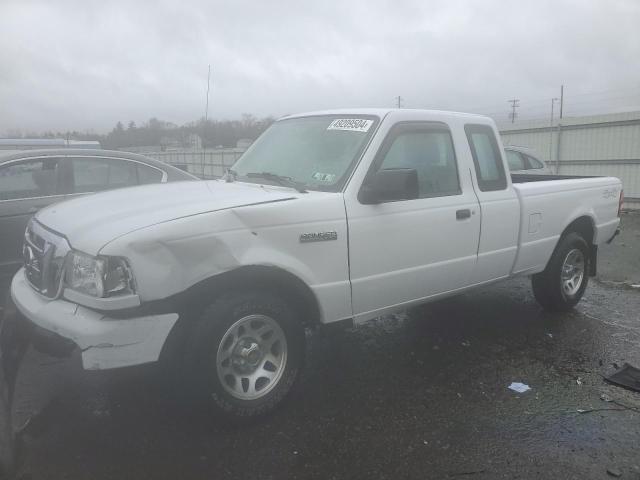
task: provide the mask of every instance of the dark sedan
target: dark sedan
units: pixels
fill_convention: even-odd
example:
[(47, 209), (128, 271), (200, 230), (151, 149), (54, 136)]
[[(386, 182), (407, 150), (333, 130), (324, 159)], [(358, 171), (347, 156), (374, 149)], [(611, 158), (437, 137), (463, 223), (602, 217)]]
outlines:
[(178, 181), (199, 180), (190, 174), (159, 161), (138, 154), (116, 151), (80, 149), (47, 149), (6, 152), (0, 152), (0, 274), (11, 274), (19, 267), (22, 261), (21, 252), (24, 232), (29, 218), (40, 209), (53, 203), (77, 196), (112, 189), (145, 184)]

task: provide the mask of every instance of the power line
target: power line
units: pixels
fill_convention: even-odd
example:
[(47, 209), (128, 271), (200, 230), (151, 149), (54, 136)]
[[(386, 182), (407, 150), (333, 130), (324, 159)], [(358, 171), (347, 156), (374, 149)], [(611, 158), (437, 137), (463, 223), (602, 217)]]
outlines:
[[(606, 101), (596, 100), (585, 100), (578, 102), (567, 101), (566, 97), (563, 106), (563, 117), (566, 116), (566, 112), (571, 112), (572, 115), (593, 112), (594, 114), (603, 113), (613, 109), (617, 111), (627, 106), (627, 110), (636, 110), (640, 105), (640, 95), (633, 97), (628, 96), (612, 98)], [(522, 120), (541, 119), (548, 118), (548, 104), (549, 100), (548, 98), (546, 107), (528, 107), (520, 104), (517, 111), (516, 120)], [(504, 111), (495, 110), (487, 111), (476, 110), (474, 112), (492, 117), (502, 117)], [(511, 120), (511, 113), (507, 116)]]
[[(633, 99), (640, 95), (640, 86), (633, 88), (616, 89), (594, 92), (587, 92), (565, 95), (564, 109), (568, 108), (575, 104), (589, 103), (606, 105), (610, 100), (627, 99)], [(519, 99), (520, 105), (517, 112), (520, 113), (524, 110), (533, 110), (538, 109), (547, 112), (549, 102), (549, 98), (526, 100)], [(481, 106), (464, 106), (460, 108), (452, 108), (452, 110), (475, 112), (485, 112), (489, 111), (498, 113), (501, 108), (498, 104), (486, 104)], [(571, 101), (576, 97), (588, 97), (590, 96), (599, 96), (602, 98), (581, 98), (577, 101)], [(620, 92), (630, 92), (626, 95), (620, 95)], [(612, 95), (616, 95), (611, 98), (605, 98)]]
[[(544, 99), (537, 99), (529, 101), (518, 99), (520, 101), (524, 102), (528, 106), (522, 108), (534, 108), (530, 105), (540, 105), (546, 110), (549, 101), (548, 97)], [(489, 105), (469, 107), (465, 107), (466, 110), (471, 111), (486, 111), (489, 109), (500, 108), (502, 107), (495, 103)]]
[[(627, 88), (615, 89), (593, 92), (572, 93), (567, 95), (562, 85), (558, 101), (562, 100), (561, 104), (562, 116), (593, 115), (640, 109), (640, 85), (635, 88)], [(513, 123), (517, 121), (549, 121), (549, 105), (550, 97), (543, 100), (524, 100), (515, 98), (508, 101), (511, 105), (507, 118)], [(447, 110), (471, 112), (488, 116), (499, 122), (504, 119), (504, 110), (497, 104), (472, 107), (461, 105), (446, 105)], [(395, 97), (396, 103), (399, 97)]]
[(613, 93), (626, 92), (640, 92), (640, 85), (635, 87), (630, 87), (618, 89), (605, 90), (601, 91), (593, 92), (585, 92), (581, 93), (571, 94), (571, 97), (582, 96), (587, 96), (608, 95)]
[[(605, 105), (611, 102), (623, 100), (627, 101), (636, 99), (640, 98), (640, 92), (636, 95), (628, 95), (622, 96), (612, 97), (605, 99), (586, 99), (574, 101), (567, 102), (568, 105)], [(573, 97), (569, 97), (570, 100)]]

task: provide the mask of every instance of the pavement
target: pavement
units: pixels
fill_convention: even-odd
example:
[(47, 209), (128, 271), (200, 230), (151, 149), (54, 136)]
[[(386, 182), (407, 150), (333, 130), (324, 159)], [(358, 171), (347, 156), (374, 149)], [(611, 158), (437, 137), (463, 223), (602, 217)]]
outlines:
[(611, 245), (606, 245), (600, 248), (600, 256), (598, 264), (599, 273), (598, 278), (604, 282), (634, 284), (640, 284), (640, 211), (631, 211), (623, 213), (621, 220), (621, 232), (612, 243)]
[[(150, 367), (107, 372), (82, 372), (78, 354), (60, 361), (29, 349), (18, 372), (13, 410), (15, 428), (21, 431), (21, 452), (16, 479), (176, 479), (277, 479), (520, 478), (604, 479), (619, 474), (625, 479), (640, 479), (640, 394), (604, 383), (602, 377), (627, 362), (640, 367), (640, 289), (630, 286), (640, 281), (640, 214), (623, 216), (623, 233), (612, 245), (601, 248), (598, 279), (591, 282), (583, 300), (571, 314), (548, 314), (533, 299), (527, 277), (511, 280), (341, 332), (325, 331), (309, 336), (307, 368), (288, 402), (276, 413), (253, 425), (233, 429), (216, 423), (169, 392), (160, 372)], [(513, 382), (525, 382), (532, 390), (519, 394), (506, 388)]]

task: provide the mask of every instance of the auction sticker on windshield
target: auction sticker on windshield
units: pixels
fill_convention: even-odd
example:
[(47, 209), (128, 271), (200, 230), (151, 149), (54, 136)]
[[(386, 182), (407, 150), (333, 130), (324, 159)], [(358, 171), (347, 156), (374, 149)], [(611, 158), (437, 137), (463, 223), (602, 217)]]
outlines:
[(373, 123), (373, 120), (361, 119), (335, 119), (327, 128), (327, 130), (340, 130), (347, 131), (368, 132), (368, 131)]
[(334, 182), (337, 175), (333, 174), (317, 172), (312, 173), (312, 178), (317, 181), (324, 182)]

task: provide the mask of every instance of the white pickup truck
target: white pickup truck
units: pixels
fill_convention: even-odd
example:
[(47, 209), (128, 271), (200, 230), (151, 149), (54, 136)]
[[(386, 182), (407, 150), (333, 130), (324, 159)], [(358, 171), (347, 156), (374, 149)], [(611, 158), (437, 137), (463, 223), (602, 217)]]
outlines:
[(54, 341), (69, 341), (81, 348), (84, 369), (107, 369), (164, 360), (179, 363), (215, 411), (236, 419), (257, 416), (272, 409), (286, 396), (296, 379), (304, 356), (305, 327), (342, 321), (356, 324), (381, 315), (517, 275), (531, 275), (535, 297), (547, 310), (569, 310), (579, 301), (596, 266), (597, 246), (613, 238), (618, 228), (622, 191), (620, 179), (607, 177), (510, 176), (494, 121), (482, 116), (437, 111), (368, 109), (328, 111), (289, 116), (274, 123), (220, 180), (134, 187), (60, 203), (40, 211), (27, 227), (24, 251), (25, 265), (14, 277), (11, 291), (14, 302), (39, 335)]

